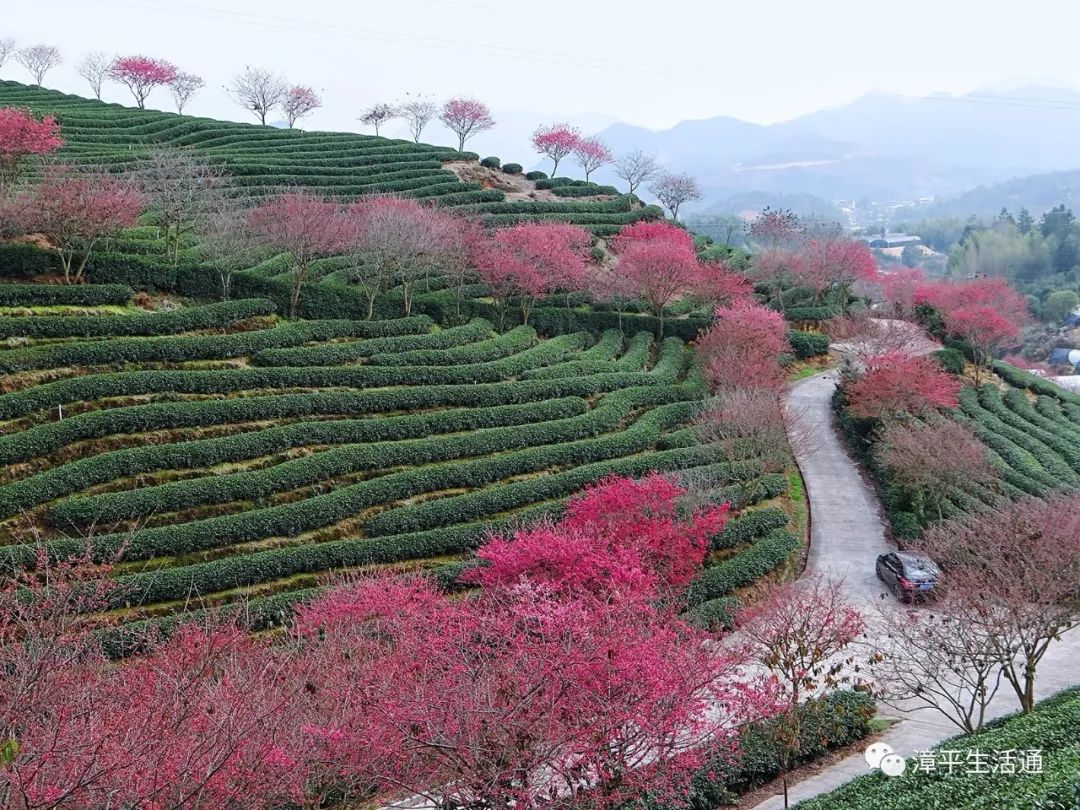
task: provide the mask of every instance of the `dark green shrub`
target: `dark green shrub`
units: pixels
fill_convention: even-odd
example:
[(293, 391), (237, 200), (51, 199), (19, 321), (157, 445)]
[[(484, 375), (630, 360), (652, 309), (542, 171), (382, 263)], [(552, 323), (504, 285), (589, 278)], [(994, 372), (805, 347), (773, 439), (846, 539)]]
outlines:
[(487, 168), (498, 169), (500, 168), (501, 162), (499, 158), (494, 156), (489, 156), (480, 160), (480, 165)]
[(513, 175), (522, 174), (523, 168), (519, 163), (507, 163), (502, 166), (502, 172)]
[(794, 330), (788, 332), (788, 339), (795, 357), (799, 359), (805, 359), (816, 356), (828, 354), (830, 342), (828, 335), (820, 333)]
[(118, 284), (78, 285), (0, 284), (0, 306), (16, 307), (21, 306), (51, 306), (55, 305), (88, 306), (124, 305), (130, 302), (133, 292), (130, 287)]
[(59, 255), (53, 251), (45, 250), (32, 244), (24, 243), (7, 243), (0, 245), (0, 277), (13, 278), (32, 278), (38, 275), (60, 272)]
[(548, 177), (546, 173), (538, 170), (534, 170), (529, 172), (525, 174), (526, 179), (533, 181), (542, 180)]
[(933, 352), (933, 356), (946, 372), (957, 374), (962, 374), (965, 368), (965, 358), (962, 352), (955, 348), (944, 348)]

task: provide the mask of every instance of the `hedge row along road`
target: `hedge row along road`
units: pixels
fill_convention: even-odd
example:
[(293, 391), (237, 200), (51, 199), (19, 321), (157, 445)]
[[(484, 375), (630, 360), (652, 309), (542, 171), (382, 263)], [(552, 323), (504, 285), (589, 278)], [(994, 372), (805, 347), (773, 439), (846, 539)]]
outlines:
[[(6, 384), (0, 395), (0, 551), (7, 566), (32, 567), (42, 546), (56, 560), (88, 550), (97, 561), (117, 561), (111, 604), (128, 623), (166, 616), (195, 602), (213, 607), (246, 595), (256, 610), (273, 610), (314, 589), (328, 571), (374, 565), (426, 566), (449, 572), (496, 526), (550, 511), (587, 485), (610, 475), (690, 470), (722, 499), (746, 475), (762, 478), (755, 458), (720, 463), (691, 427), (704, 389), (690, 351), (677, 336), (658, 341), (650, 332), (574, 332), (544, 339), (532, 326), (516, 326), (498, 334), (483, 317), (442, 329), (427, 315), (381, 321), (323, 320), (281, 321), (265, 299), (245, 299), (160, 312), (137, 310), (106, 316), (37, 314), (35, 295), (17, 290), (28, 311), (0, 319), (0, 329), (8, 338), (0, 356)], [(749, 511), (713, 542), (718, 562), (696, 584), (688, 608), (712, 614), (731, 604), (735, 591), (774, 570), (799, 546), (782, 511), (767, 505), (759, 512)], [(786, 492), (785, 476), (763, 476), (758, 499), (767, 500)], [(122, 301), (124, 289), (81, 287), (83, 300)]]
[(348, 199), (367, 194), (392, 193), (430, 200), (490, 219), (497, 225), (528, 219), (571, 221), (604, 236), (643, 216), (662, 217), (661, 210), (651, 206), (643, 208), (626, 195), (600, 200), (574, 200), (547, 202), (535, 208), (528, 202), (506, 200), (503, 191), (463, 181), (443, 165), (450, 161), (477, 160), (475, 153), (459, 153), (453, 148), (351, 133), (315, 132), (219, 121), (150, 110), (140, 110), (8, 81), (0, 81), (0, 106), (26, 106), (38, 114), (55, 114), (67, 145), (59, 152), (63, 161), (114, 170), (130, 168), (147, 149), (164, 146), (189, 149), (226, 168), (238, 186), (253, 198), (273, 193), (286, 186), (306, 186), (321, 194)]

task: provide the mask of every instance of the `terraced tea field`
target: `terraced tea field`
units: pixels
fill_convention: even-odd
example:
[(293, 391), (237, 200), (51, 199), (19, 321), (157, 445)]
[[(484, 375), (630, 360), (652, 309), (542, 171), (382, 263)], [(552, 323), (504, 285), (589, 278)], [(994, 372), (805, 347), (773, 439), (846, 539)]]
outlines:
[(8, 81), (0, 81), (0, 106), (27, 107), (37, 114), (55, 114), (67, 145), (57, 154), (64, 162), (115, 171), (131, 168), (147, 149), (165, 146), (189, 149), (223, 168), (244, 192), (255, 197), (292, 186), (307, 187), (323, 195), (348, 199), (372, 193), (395, 193), (432, 201), (486, 218), (493, 224), (504, 225), (523, 219), (571, 221), (604, 236), (637, 219), (662, 217), (661, 210), (653, 206), (639, 207), (627, 195), (595, 200), (542, 201), (507, 200), (504, 191), (461, 180), (445, 163), (462, 160), (476, 162), (477, 155), (445, 147), (350, 133), (315, 132), (227, 122), (126, 107)]
[[(4, 381), (0, 401), (0, 538), (14, 566), (32, 566), (41, 547), (57, 559), (89, 550), (98, 562), (114, 561), (118, 587), (111, 600), (119, 618), (129, 620), (245, 598), (276, 605), (312, 587), (326, 571), (373, 565), (453, 566), (495, 527), (549, 510), (582, 487), (609, 475), (692, 469), (723, 497), (725, 486), (758, 468), (753, 460), (720, 465), (690, 426), (703, 392), (688, 349), (677, 337), (656, 343), (651, 333), (573, 333), (542, 340), (528, 325), (497, 334), (485, 319), (441, 329), (426, 315), (385, 321), (323, 320), (280, 322), (270, 301), (250, 299), (142, 313), (125, 300), (124, 287), (0, 285), (0, 368)], [(738, 523), (715, 544), (728, 571), (697, 587), (694, 605), (727, 595), (777, 566), (799, 544), (781, 528), (788, 519), (776, 509)], [(762, 498), (783, 492), (787, 480), (775, 475), (763, 484)], [(736, 563), (726, 559), (767, 535), (757, 552)]]

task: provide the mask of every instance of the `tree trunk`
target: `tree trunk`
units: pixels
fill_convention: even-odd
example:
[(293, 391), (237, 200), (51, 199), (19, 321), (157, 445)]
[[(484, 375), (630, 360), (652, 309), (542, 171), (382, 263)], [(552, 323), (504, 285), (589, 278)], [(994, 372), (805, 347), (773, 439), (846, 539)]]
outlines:
[(459, 133), (459, 152), (463, 152), (464, 150), (465, 139), (465, 135)]
[(558, 163), (559, 163), (559, 160), (553, 158), (552, 176), (553, 178), (556, 176)]
[(403, 296), (404, 314), (407, 318), (411, 314), (412, 300), (412, 284), (406, 281), (403, 285)]
[(296, 278), (293, 283), (290, 294), (289, 317), (294, 319), (296, 316), (301, 287), (301, 281), (299, 277)]

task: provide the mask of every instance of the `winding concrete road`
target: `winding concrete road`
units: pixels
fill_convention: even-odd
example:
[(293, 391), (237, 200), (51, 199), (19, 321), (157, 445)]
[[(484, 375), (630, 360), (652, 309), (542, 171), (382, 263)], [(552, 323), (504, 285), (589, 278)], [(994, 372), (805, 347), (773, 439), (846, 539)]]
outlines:
[[(852, 605), (869, 608), (877, 598), (892, 598), (874, 574), (876, 556), (893, 548), (886, 541), (878, 499), (849, 456), (836, 427), (831, 402), (839, 374), (835, 370), (802, 380), (790, 389), (786, 412), (811, 511), (811, 540), (805, 577), (821, 576), (842, 577)], [(928, 750), (960, 730), (934, 709), (907, 711), (880, 706), (880, 714), (900, 721), (881, 738), (898, 753), (908, 758), (918, 750)], [(1037, 695), (1040, 699), (1080, 681), (1080, 628), (1075, 628), (1049, 648), (1038, 670)], [(791, 804), (829, 791), (869, 771), (861, 751), (788, 788)], [(989, 706), (986, 719), (1016, 711), (1019, 705), (1011, 687), (1004, 683)], [(757, 805), (758, 810), (780, 810), (784, 800), (779, 794)]]

